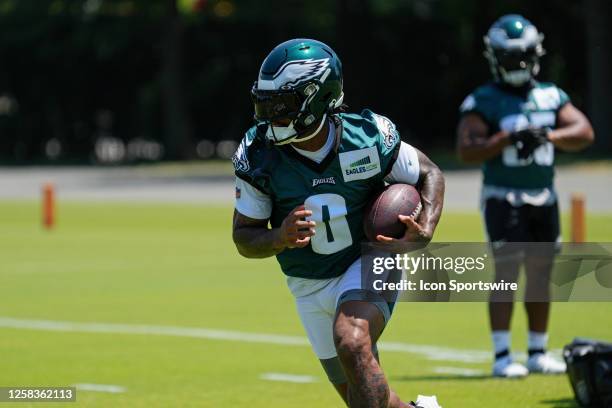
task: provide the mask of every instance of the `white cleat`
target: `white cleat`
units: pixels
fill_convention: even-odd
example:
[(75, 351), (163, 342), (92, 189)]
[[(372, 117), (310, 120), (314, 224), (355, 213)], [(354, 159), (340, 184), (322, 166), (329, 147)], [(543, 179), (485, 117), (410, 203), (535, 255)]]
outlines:
[(521, 378), (526, 376), (529, 374), (529, 370), (526, 367), (519, 363), (513, 362), (511, 356), (505, 356), (507, 357), (500, 358), (496, 360), (493, 366), (493, 377), (514, 378)]
[(442, 408), (439, 404), (436, 396), (428, 396), (418, 395), (415, 405), (418, 408)]
[(528, 358), (527, 365), (528, 370), (532, 373), (555, 374), (561, 374), (565, 373), (567, 368), (565, 363), (554, 358), (550, 354), (546, 353), (537, 353)]

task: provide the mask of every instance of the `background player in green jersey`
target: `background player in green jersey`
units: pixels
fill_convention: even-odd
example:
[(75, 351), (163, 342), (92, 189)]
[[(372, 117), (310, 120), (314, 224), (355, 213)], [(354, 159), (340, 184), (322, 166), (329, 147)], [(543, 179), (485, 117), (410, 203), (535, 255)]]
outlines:
[[(361, 114), (343, 114), (342, 69), (340, 60), (331, 48), (316, 40), (296, 39), (280, 44), (265, 59), (251, 93), (255, 109), (256, 126), (248, 130), (233, 158), (236, 177), (236, 195), (233, 237), (239, 252), (245, 257), (260, 258), (275, 255), (285, 275), (310, 342), (330, 380), (346, 403), (352, 407), (411, 407), (391, 391), (379, 364), (375, 345), (390, 317), (393, 306), (379, 295), (361, 290), (360, 244), (364, 239), (362, 224), (364, 207), (371, 196), (386, 183), (401, 182), (419, 186), (424, 207), (418, 219), (400, 216), (406, 227), (405, 237), (384, 245), (398, 245), (405, 241), (430, 241), (442, 211), (444, 184), (441, 172), (424, 154), (401, 140), (395, 125), (387, 118), (365, 109)], [(416, 404), (425, 408), (438, 406), (435, 397), (418, 397)], [(378, 236), (381, 241), (387, 242), (387, 237)]]
[[(457, 131), (459, 156), (466, 162), (483, 163), (482, 207), (488, 238), (502, 251), (502, 242), (556, 242), (559, 238), (559, 217), (556, 193), (553, 185), (555, 148), (567, 151), (578, 151), (592, 143), (594, 137), (590, 122), (570, 101), (566, 93), (553, 84), (536, 82), (535, 77), (539, 71), (539, 59), (544, 53), (542, 45), (543, 36), (532, 23), (518, 15), (505, 15), (493, 24), (484, 38), (486, 48), (485, 55), (488, 60), (495, 80), (480, 87), (467, 97), (460, 108), (462, 115)], [(525, 268), (527, 279), (527, 294), (535, 292), (538, 302), (525, 302), (529, 322), (528, 355), (527, 367), (513, 361), (510, 352), (510, 323), (513, 306), (512, 299), (492, 299), (489, 305), (490, 322), (495, 353), (493, 375), (505, 377), (525, 376), (530, 372), (559, 373), (565, 371), (565, 364), (552, 358), (546, 353), (548, 320), (550, 303), (546, 301), (554, 249), (552, 243), (547, 255), (527, 250), (525, 257), (496, 257), (496, 279), (516, 280), (522, 263)]]

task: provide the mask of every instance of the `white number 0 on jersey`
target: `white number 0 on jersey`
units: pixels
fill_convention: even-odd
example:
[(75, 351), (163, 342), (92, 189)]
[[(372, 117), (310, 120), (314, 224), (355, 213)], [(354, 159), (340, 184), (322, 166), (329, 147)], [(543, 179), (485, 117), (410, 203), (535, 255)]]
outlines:
[(305, 201), (305, 209), (312, 211), (312, 216), (306, 219), (316, 221), (315, 235), (311, 237), (311, 246), (313, 251), (320, 254), (331, 254), (339, 251), (351, 245), (353, 242), (347, 219), (346, 220), (347, 211), (345, 199), (341, 196), (336, 194), (319, 194), (308, 197)]

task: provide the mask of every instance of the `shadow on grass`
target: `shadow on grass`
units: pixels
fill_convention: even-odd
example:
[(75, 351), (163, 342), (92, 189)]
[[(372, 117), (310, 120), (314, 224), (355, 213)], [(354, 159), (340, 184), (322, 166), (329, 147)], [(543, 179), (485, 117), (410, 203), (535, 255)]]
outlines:
[(548, 405), (552, 408), (578, 408), (579, 406), (575, 401), (573, 398), (561, 398), (563, 399), (545, 400), (541, 401), (542, 404)]

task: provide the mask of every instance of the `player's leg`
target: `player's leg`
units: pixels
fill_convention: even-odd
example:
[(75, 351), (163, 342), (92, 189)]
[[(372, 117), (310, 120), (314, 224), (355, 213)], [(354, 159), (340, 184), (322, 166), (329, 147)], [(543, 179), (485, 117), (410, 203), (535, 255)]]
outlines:
[[(348, 384), (346, 375), (338, 357), (327, 360), (321, 362), (325, 369), (329, 378), (336, 390), (348, 406)], [(374, 346), (372, 351), (377, 361), (380, 363), (378, 352), (376, 346)], [(391, 399), (400, 401), (399, 399), (392, 390), (391, 393)], [(333, 379), (337, 379), (339, 381), (333, 381)], [(338, 373), (335, 375), (332, 373)]]
[[(339, 394), (347, 405), (348, 407), (348, 400), (347, 402), (348, 392), (348, 384), (347, 380), (346, 375), (338, 357), (325, 361), (321, 361), (327, 373), (330, 380)], [(376, 347), (374, 344), (373, 350), (376, 360), (380, 363), (378, 352)], [(331, 373), (342, 373), (335, 376), (333, 375), (330, 376)], [(332, 377), (337, 379), (340, 381), (332, 381)]]
[(525, 299), (525, 307), (527, 312), (529, 329), (528, 344), (528, 353), (529, 357), (527, 365), (530, 372), (539, 372), (555, 374), (565, 372), (566, 367), (564, 363), (553, 358), (547, 353), (548, 327), (550, 308), (550, 278), (556, 250), (556, 245), (560, 232), (558, 207), (556, 203), (550, 206), (534, 207), (529, 206), (531, 217), (532, 236), (538, 243), (532, 250), (527, 252), (525, 262), (525, 269), (527, 280)]
[[(303, 279), (289, 278), (289, 285), (296, 298), (296, 305), (299, 316), (313, 350), (327, 375), (328, 379), (331, 383), (338, 391), (341, 397), (346, 401), (346, 392), (342, 389), (346, 384), (346, 378), (342, 366), (338, 360), (333, 340), (333, 322), (334, 316), (332, 307), (327, 308), (320, 302), (320, 292), (328, 291), (331, 281), (325, 286), (313, 288), (306, 288), (310, 283)], [(303, 291), (307, 293), (298, 293)]]
[[(317, 296), (305, 296), (296, 299), (296, 303), (300, 317), (314, 351), (320, 361), (329, 380), (347, 405), (349, 405), (348, 398), (348, 380), (343, 366), (337, 354), (333, 339), (333, 315), (329, 314), (322, 305), (318, 298), (322, 296), (320, 292)], [(391, 390), (389, 399), (395, 405), (387, 405), (391, 407), (411, 407), (408, 405), (401, 405), (399, 398)], [(378, 362), (378, 356), (375, 344), (370, 351), (374, 357)]]
[[(377, 336), (371, 336), (369, 326), (366, 330), (370, 347), (363, 353), (373, 356), (379, 369), (378, 354), (375, 344), (391, 314), (394, 296), (386, 300), (379, 295), (361, 291), (361, 262), (358, 258), (347, 270), (343, 275), (328, 281), (323, 285), (319, 285), (315, 290), (307, 289), (308, 294), (304, 294), (304, 287), (313, 284), (297, 278), (291, 278), (290, 288), (295, 296), (299, 314), (313, 348), (319, 359), (329, 379), (344, 401), (349, 405), (349, 386), (350, 382), (346, 368), (338, 356), (334, 339), (334, 325), (338, 320), (340, 305), (349, 302), (359, 302), (375, 308), (376, 310), (369, 309), (369, 314), (376, 316), (373, 331)], [(387, 407), (412, 407), (402, 403), (394, 392), (389, 390)], [(438, 404), (434, 397), (420, 397), (416, 403), (422, 402), (421, 406), (436, 408)], [(360, 406), (356, 400), (351, 406)]]
[[(506, 200), (491, 198), (486, 201), (483, 210), (483, 214), (488, 237), (493, 246), (495, 257), (495, 281), (517, 282), (522, 258), (522, 254), (518, 253), (510, 246), (503, 246), (504, 242), (520, 241), (524, 230), (521, 207), (512, 207)], [(488, 308), (490, 325), (494, 350), (494, 356), (493, 375), (503, 377), (519, 377), (527, 375), (528, 371), (525, 367), (512, 361), (510, 346), (511, 342), (510, 327), (513, 308), (514, 295), (512, 291), (495, 291), (491, 293)]]
[[(324, 282), (320, 281), (315, 284), (308, 280), (293, 278), (289, 278), (289, 286), (296, 299), (296, 306), (300, 319), (308, 337), (309, 341), (329, 380), (347, 405), (347, 378), (343, 367), (338, 358), (333, 339), (333, 325), (336, 309), (337, 298), (336, 293), (343, 277), (338, 277)], [(359, 268), (358, 262), (353, 268)]]
[(535, 246), (526, 251), (525, 264), (526, 285), (525, 298), (525, 307), (527, 314), (530, 333), (544, 333), (547, 331), (550, 306), (550, 279), (554, 257), (554, 242), (548, 243), (541, 242), (534, 244)]
[[(399, 398), (389, 387), (380, 365), (376, 343), (391, 316), (397, 293), (388, 293), (378, 294), (362, 289), (361, 260), (357, 260), (345, 273), (334, 289), (335, 296), (334, 344), (338, 352), (339, 361), (342, 365), (347, 379), (345, 386), (339, 388), (346, 396), (350, 407), (372, 406), (393, 407), (411, 407), (402, 402)], [(366, 398), (358, 394), (364, 393), (378, 394), (378, 399), (370, 394), (370, 399), (374, 398), (374, 402), (370, 401), (370, 406)], [(394, 276), (389, 275), (387, 279), (399, 279), (401, 275)], [(438, 406), (432, 402), (423, 406)], [(374, 386), (373, 381), (379, 385)], [(370, 390), (364, 391), (368, 386)]]
[[(517, 282), (521, 258), (503, 246), (504, 242), (509, 242), (516, 234), (515, 230), (519, 228), (519, 214), (520, 209), (512, 207), (507, 201), (498, 199), (488, 199), (485, 204), (483, 212), (488, 238), (493, 245), (495, 256), (495, 281)], [(495, 331), (509, 331), (513, 308), (514, 293), (510, 291), (497, 291), (492, 293), (489, 305), (489, 317), (491, 329)]]
[(373, 348), (385, 326), (385, 316), (376, 305), (365, 301), (352, 300), (340, 303), (334, 326), (334, 339), (338, 356), (346, 374), (347, 380), (346, 389), (348, 405), (352, 407), (410, 407), (410, 405), (403, 403), (395, 393), (391, 391)]

